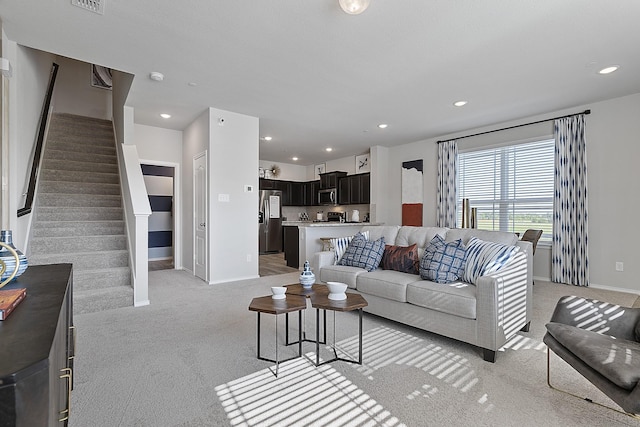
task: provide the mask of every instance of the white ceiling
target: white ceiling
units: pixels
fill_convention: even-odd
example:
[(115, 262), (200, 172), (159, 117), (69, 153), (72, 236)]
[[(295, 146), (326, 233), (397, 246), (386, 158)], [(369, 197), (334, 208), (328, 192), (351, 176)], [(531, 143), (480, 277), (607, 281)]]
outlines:
[[(0, 0), (0, 18), (8, 38), (22, 45), (132, 73), (136, 76), (128, 103), (135, 108), (135, 123), (182, 130), (208, 106), (260, 117), (260, 136), (273, 136), (272, 142), (260, 141), (260, 159), (290, 163), (295, 154), (302, 166), (366, 152), (371, 145), (392, 146), (625, 95), (640, 92), (640, 2), (636, 0), (597, 1), (569, 0), (373, 0), (363, 15), (351, 16), (340, 11), (337, 0), (218, 0), (196, 1), (154, 0), (105, 0), (104, 16), (72, 6), (70, 0)], [(597, 70), (611, 64), (622, 66), (617, 72), (607, 76), (597, 75)], [(147, 78), (151, 71), (163, 72), (165, 79), (161, 84)], [(452, 103), (463, 98), (469, 103), (458, 109)], [(169, 121), (159, 118), (161, 111), (174, 115)], [(378, 123), (389, 123), (387, 130), (377, 129)], [(323, 151), (328, 145), (335, 148), (330, 154)]]

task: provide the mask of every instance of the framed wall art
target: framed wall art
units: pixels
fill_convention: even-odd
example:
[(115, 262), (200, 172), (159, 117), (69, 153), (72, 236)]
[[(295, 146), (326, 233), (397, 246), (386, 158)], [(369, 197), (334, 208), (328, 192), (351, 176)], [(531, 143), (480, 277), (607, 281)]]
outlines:
[(369, 154), (363, 154), (365, 155), (355, 156), (355, 172), (356, 174), (361, 173), (370, 172), (370, 163)]
[(402, 225), (415, 226), (422, 226), (423, 208), (423, 159), (418, 160), (402, 162), (401, 191), (402, 213)]

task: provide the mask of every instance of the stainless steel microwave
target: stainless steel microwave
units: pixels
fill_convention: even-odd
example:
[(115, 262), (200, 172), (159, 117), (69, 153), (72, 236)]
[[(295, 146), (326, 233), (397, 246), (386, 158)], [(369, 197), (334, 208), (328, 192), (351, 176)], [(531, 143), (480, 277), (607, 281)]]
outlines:
[(318, 195), (318, 199), (319, 205), (335, 205), (338, 203), (337, 194), (337, 188), (331, 188), (329, 189), (325, 189), (319, 190)]

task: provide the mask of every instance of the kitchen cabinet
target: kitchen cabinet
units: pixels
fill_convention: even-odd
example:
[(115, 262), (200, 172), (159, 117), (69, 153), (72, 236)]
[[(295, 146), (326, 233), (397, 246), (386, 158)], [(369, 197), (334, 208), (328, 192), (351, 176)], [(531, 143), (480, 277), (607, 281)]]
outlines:
[(331, 172), (320, 174), (320, 189), (326, 189), (337, 188), (339, 179), (347, 175), (346, 172), (339, 171)]
[(0, 323), (0, 425), (5, 426), (68, 426), (71, 390), (73, 386), (74, 332), (72, 310), (72, 264), (32, 265), (13, 282), (6, 285), (4, 289), (27, 288), (27, 296), (4, 321)]
[(287, 266), (295, 268), (299, 268), (299, 230), (298, 226), (283, 226), (284, 237), (283, 241), (284, 247), (284, 255), (286, 262)]
[(340, 205), (357, 204), (366, 204), (370, 203), (370, 176), (369, 172), (364, 174), (352, 175), (340, 178), (338, 185), (338, 201)]
[(291, 182), (291, 201), (290, 199), (291, 206), (305, 206), (305, 197), (306, 189), (305, 184), (307, 183), (301, 182)]
[(320, 180), (315, 180), (317, 181), (312, 181), (305, 183), (305, 189), (304, 206), (318, 206), (318, 192), (320, 188)]

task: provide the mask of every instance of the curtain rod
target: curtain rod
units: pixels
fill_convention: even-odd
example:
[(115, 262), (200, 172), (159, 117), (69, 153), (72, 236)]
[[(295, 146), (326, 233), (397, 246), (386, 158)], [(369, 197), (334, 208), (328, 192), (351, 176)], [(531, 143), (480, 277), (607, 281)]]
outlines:
[(440, 140), (436, 142), (439, 143), (445, 142), (451, 140), (457, 140), (491, 133), (532, 125), (549, 121), (561, 119), (578, 115), (582, 114), (589, 115), (592, 111), (588, 109), (585, 111), (552, 118), (512, 126), (499, 129), (491, 130), (455, 138), (451, 138), (447, 140)]

